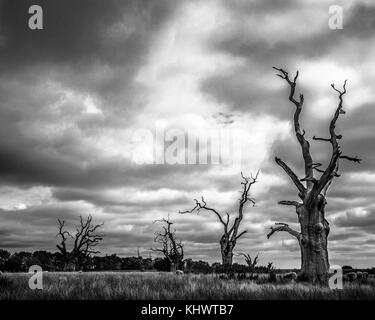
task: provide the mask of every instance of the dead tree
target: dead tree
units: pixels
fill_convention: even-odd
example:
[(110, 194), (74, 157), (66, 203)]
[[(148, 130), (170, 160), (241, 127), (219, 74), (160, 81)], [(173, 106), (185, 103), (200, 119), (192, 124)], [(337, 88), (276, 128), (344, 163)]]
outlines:
[(154, 242), (158, 243), (162, 248), (151, 248), (152, 251), (161, 252), (170, 263), (170, 271), (175, 272), (182, 264), (184, 256), (184, 252), (183, 245), (180, 240), (177, 240), (176, 235), (176, 231), (171, 228), (173, 224), (168, 217), (168, 219), (163, 219), (153, 221), (156, 222), (160, 222), (164, 224), (162, 227), (162, 231), (156, 233), (155, 235)]
[(273, 262), (268, 262), (267, 267), (268, 272), (269, 272), (274, 269)]
[(235, 247), (237, 240), (248, 231), (245, 230), (239, 233), (238, 232), (241, 223), (243, 219), (243, 210), (246, 203), (249, 202), (255, 205), (255, 200), (249, 196), (250, 189), (253, 184), (256, 183), (258, 176), (259, 170), (255, 177), (244, 177), (242, 173), (241, 174), (243, 180), (241, 183), (242, 187), (241, 194), (241, 198), (239, 199), (239, 203), (238, 214), (234, 221), (230, 227), (231, 222), (229, 213), (226, 213), (226, 218), (215, 209), (209, 207), (202, 196), (201, 201), (195, 200), (196, 206), (190, 210), (181, 212), (181, 214), (198, 212), (203, 209), (216, 215), (223, 227), (223, 234), (220, 239), (220, 244), (222, 259), (222, 263), (226, 272), (230, 269), (233, 259), (233, 251)]
[(253, 278), (254, 273), (256, 265), (257, 265), (258, 261), (259, 252), (253, 260), (250, 255), (250, 254), (243, 253), (239, 253), (239, 255), (244, 257), (245, 259), (245, 261), (248, 266), (249, 270), (251, 274), (251, 278)]
[[(64, 270), (70, 270), (74, 271), (79, 264), (86, 262), (90, 255), (99, 253), (99, 251), (92, 249), (104, 238), (100, 235), (96, 234), (97, 229), (103, 226), (103, 224), (93, 224), (91, 215), (90, 214), (84, 222), (83, 218), (80, 215), (80, 224), (77, 228), (75, 234), (73, 235), (68, 231), (64, 230), (65, 225), (65, 221), (58, 220), (59, 225), (57, 237), (60, 237), (61, 241), (56, 247), (58, 248), (62, 255), (64, 260)], [(67, 241), (70, 237), (72, 244), (70, 251), (67, 247)]]
[(289, 100), (295, 106), (294, 119), (294, 130), (301, 149), (304, 162), (304, 171), (305, 177), (300, 179), (297, 175), (284, 161), (279, 158), (275, 158), (276, 163), (283, 169), (297, 188), (300, 201), (295, 201), (283, 200), (278, 203), (284, 205), (295, 206), (298, 220), (300, 227), (300, 231), (293, 230), (287, 223), (276, 223), (267, 236), (269, 239), (274, 233), (283, 231), (288, 233), (292, 236), (297, 239), (301, 250), (301, 270), (298, 279), (312, 283), (320, 283), (326, 285), (328, 282), (328, 277), (329, 263), (327, 245), (327, 239), (330, 229), (329, 224), (325, 217), (326, 195), (333, 179), (340, 176), (338, 173), (339, 163), (341, 159), (352, 161), (359, 163), (361, 160), (357, 157), (351, 157), (343, 155), (338, 141), (342, 139), (342, 135), (335, 132), (336, 123), (340, 115), (345, 113), (343, 106), (343, 98), (346, 93), (346, 81), (344, 82), (342, 90), (337, 89), (334, 84), (331, 85), (333, 89), (338, 95), (338, 105), (329, 126), (329, 137), (325, 138), (312, 136), (314, 141), (319, 141), (330, 144), (332, 148), (332, 152), (327, 167), (322, 170), (322, 164), (314, 161), (310, 152), (310, 143), (306, 137), (306, 132), (300, 127), (300, 116), (304, 102), (304, 97), (302, 93), (296, 98), (296, 88), (298, 75), (298, 71), (292, 80), (287, 72), (283, 69), (273, 68), (280, 72), (276, 75), (285, 80), (289, 87)]

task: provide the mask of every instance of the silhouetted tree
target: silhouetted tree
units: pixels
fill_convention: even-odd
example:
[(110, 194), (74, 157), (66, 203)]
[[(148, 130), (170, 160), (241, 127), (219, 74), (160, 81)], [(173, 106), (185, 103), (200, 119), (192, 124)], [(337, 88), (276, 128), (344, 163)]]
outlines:
[(239, 203), (238, 214), (234, 221), (235, 222), (231, 225), (230, 217), (229, 213), (226, 213), (226, 218), (215, 209), (208, 206), (203, 197), (202, 197), (201, 201), (195, 200), (196, 206), (192, 209), (187, 211), (179, 212), (182, 214), (195, 212), (199, 213), (200, 210), (204, 210), (215, 214), (218, 219), (223, 227), (223, 234), (220, 239), (220, 244), (222, 259), (222, 264), (227, 271), (232, 266), (233, 258), (233, 251), (235, 247), (237, 240), (248, 231), (245, 230), (239, 233), (238, 231), (243, 218), (243, 210), (246, 203), (249, 202), (255, 205), (255, 200), (249, 196), (250, 189), (253, 184), (256, 183), (258, 176), (259, 170), (255, 177), (244, 177), (242, 173), (241, 174), (243, 180), (241, 183), (242, 187), (241, 194), (241, 198), (239, 199)]
[(158, 243), (162, 247), (158, 248), (152, 248), (151, 251), (161, 252), (170, 263), (170, 271), (173, 272), (178, 268), (179, 268), (183, 260), (184, 256), (183, 244), (176, 237), (176, 231), (171, 229), (172, 223), (169, 218), (164, 220), (164, 218), (153, 222), (160, 222), (164, 224), (162, 227), (162, 231), (156, 233), (155, 236), (154, 242)]
[[(58, 220), (59, 225), (58, 232), (57, 236), (61, 238), (61, 243), (56, 246), (60, 251), (64, 259), (64, 270), (75, 270), (77, 266), (84, 266), (91, 254), (96, 254), (100, 252), (93, 249), (103, 238), (102, 236), (96, 234), (98, 228), (102, 227), (104, 223), (100, 224), (93, 224), (91, 215), (89, 215), (85, 221), (83, 219), (80, 215), (80, 224), (77, 228), (75, 234), (73, 235), (64, 229), (65, 221)], [(67, 242), (68, 238), (72, 238), (72, 248), (69, 250), (67, 247)]]
[[(283, 169), (290, 178), (298, 190), (298, 195), (301, 201), (295, 201), (283, 200), (278, 204), (294, 206), (295, 207), (301, 231), (297, 231), (291, 228), (285, 223), (276, 223), (267, 236), (269, 238), (276, 232), (282, 231), (287, 232), (298, 240), (301, 251), (301, 270), (299, 275), (299, 279), (313, 283), (328, 284), (328, 276), (329, 264), (327, 244), (327, 239), (330, 229), (329, 224), (325, 217), (325, 207), (327, 203), (326, 198), (327, 191), (335, 177), (339, 177), (338, 171), (339, 167), (339, 160), (343, 159), (356, 162), (360, 162), (360, 158), (343, 155), (340, 149), (339, 141), (343, 136), (335, 132), (336, 123), (340, 115), (345, 113), (343, 106), (343, 98), (346, 92), (346, 80), (342, 90), (337, 89), (333, 83), (331, 86), (338, 95), (338, 105), (329, 126), (330, 137), (326, 138), (313, 137), (313, 140), (328, 143), (332, 146), (332, 151), (327, 169), (321, 169), (322, 164), (314, 162), (310, 150), (310, 144), (306, 136), (306, 132), (300, 127), (300, 116), (304, 102), (304, 98), (303, 94), (299, 94), (299, 99), (295, 97), (296, 86), (299, 73), (297, 72), (293, 80), (289, 76), (288, 72), (282, 69), (274, 68), (279, 72), (278, 76), (287, 82), (289, 89), (289, 99), (295, 107), (294, 118), (294, 129), (296, 136), (301, 148), (304, 165), (305, 177), (299, 179), (296, 173), (283, 161), (279, 158), (275, 158), (276, 163)], [(316, 178), (315, 170), (321, 176)]]
[(243, 256), (245, 259), (247, 265), (251, 274), (251, 278), (252, 277), (255, 270), (255, 268), (258, 262), (258, 258), (259, 254), (257, 254), (254, 258), (253, 260), (250, 255), (250, 254), (243, 253), (239, 253), (239, 255)]
[(274, 269), (273, 262), (268, 262), (267, 267), (268, 272), (269, 272)]

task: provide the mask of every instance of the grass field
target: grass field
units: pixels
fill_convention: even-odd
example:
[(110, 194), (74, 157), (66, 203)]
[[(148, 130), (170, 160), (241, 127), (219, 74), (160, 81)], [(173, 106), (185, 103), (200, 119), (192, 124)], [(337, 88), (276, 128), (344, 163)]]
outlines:
[(324, 288), (293, 283), (283, 284), (258, 284), (253, 281), (245, 280), (228, 280), (220, 279), (214, 275), (176, 275), (167, 273), (147, 272), (99, 272), (77, 273), (43, 273), (43, 290), (31, 290), (28, 285), (30, 274), (23, 273), (5, 274), (0, 275), (0, 299), (47, 299), (51, 300), (68, 299), (165, 299), (276, 299), (375, 299), (375, 284), (344, 284), (344, 290), (332, 290)]

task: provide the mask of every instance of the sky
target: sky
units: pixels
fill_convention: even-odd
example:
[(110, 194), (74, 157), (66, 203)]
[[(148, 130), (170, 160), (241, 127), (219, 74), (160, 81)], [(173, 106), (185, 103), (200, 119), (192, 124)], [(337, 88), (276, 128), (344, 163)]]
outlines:
[[(223, 227), (211, 213), (178, 214), (194, 206), (194, 198), (203, 196), (208, 204), (224, 214), (237, 215), (241, 184), (241, 171), (247, 176), (260, 170), (258, 182), (250, 189), (257, 206), (247, 206), (241, 228), (248, 231), (237, 243), (235, 252), (259, 253), (260, 265), (271, 261), (279, 268), (300, 267), (300, 253), (297, 241), (286, 234), (279, 233), (268, 240), (265, 236), (273, 222), (285, 222), (298, 229), (294, 208), (277, 205), (279, 200), (298, 200), (296, 189), (274, 161), (275, 156), (281, 157), (302, 177), (303, 161), (291, 124), (294, 108), (288, 101), (288, 88), (271, 67), (283, 67), (293, 75), (299, 69), (298, 90), (306, 96), (301, 122), (309, 140), (314, 135), (327, 136), (329, 122), (337, 106), (337, 96), (330, 86), (332, 82), (339, 88), (348, 79), (344, 108), (348, 112), (339, 119), (337, 131), (343, 134), (342, 147), (345, 154), (362, 158), (362, 163), (341, 162), (341, 177), (335, 180), (327, 196), (326, 216), (331, 226), (329, 249), (331, 264), (371, 267), (375, 265), (375, 112), (375, 68), (373, 62), (375, 51), (375, 5), (373, 1), (253, 0), (158, 0), (108, 1), (2, 0), (0, 4), (0, 248), (12, 251), (56, 250), (57, 219), (64, 219), (71, 230), (80, 218), (91, 214), (96, 222), (105, 222), (101, 232), (105, 237), (98, 248), (103, 254), (136, 255), (138, 246), (142, 256), (149, 256), (155, 233), (160, 226), (154, 220), (169, 216), (185, 248), (186, 257), (214, 262), (220, 260), (219, 241)], [(233, 141), (227, 158), (233, 163), (183, 164), (186, 154), (198, 149), (187, 144), (190, 130), (203, 135), (213, 131), (211, 143), (223, 143), (222, 136), (229, 135)], [(43, 8), (43, 30), (30, 30), (28, 9), (34, 3)], [(167, 150), (180, 136), (179, 156), (169, 155), (177, 163), (154, 161), (155, 150)], [(343, 29), (329, 29), (329, 7), (334, 4), (343, 7)], [(330, 154), (329, 145), (312, 141), (312, 154), (318, 160), (326, 164)], [(156, 139), (158, 129), (169, 134), (166, 142)], [(235, 256), (234, 262), (244, 263), (243, 257)], [(153, 141), (143, 139), (152, 132)], [(233, 165), (238, 156), (242, 162)]]

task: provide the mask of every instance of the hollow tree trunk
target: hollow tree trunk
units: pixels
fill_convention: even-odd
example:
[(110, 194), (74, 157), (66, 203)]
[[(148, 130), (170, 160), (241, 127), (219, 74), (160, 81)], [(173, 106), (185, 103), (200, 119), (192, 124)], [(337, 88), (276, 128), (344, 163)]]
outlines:
[(326, 204), (325, 198), (321, 194), (308, 208), (304, 205), (298, 208), (297, 213), (299, 217), (299, 221), (301, 226), (301, 237), (299, 241), (301, 250), (301, 270), (298, 278), (302, 281), (319, 284), (328, 285), (328, 278), (329, 264), (327, 244), (327, 239), (329, 232), (329, 225), (325, 217), (325, 213), (324, 209)]
[(224, 235), (221, 239), (220, 243), (221, 247), (222, 263), (224, 267), (224, 270), (227, 271), (231, 268), (233, 260), (233, 251), (235, 244), (235, 242), (228, 240)]
[(227, 254), (223, 254), (222, 252), (222, 261), (223, 265), (226, 270), (230, 268), (232, 265), (233, 257), (233, 253)]

